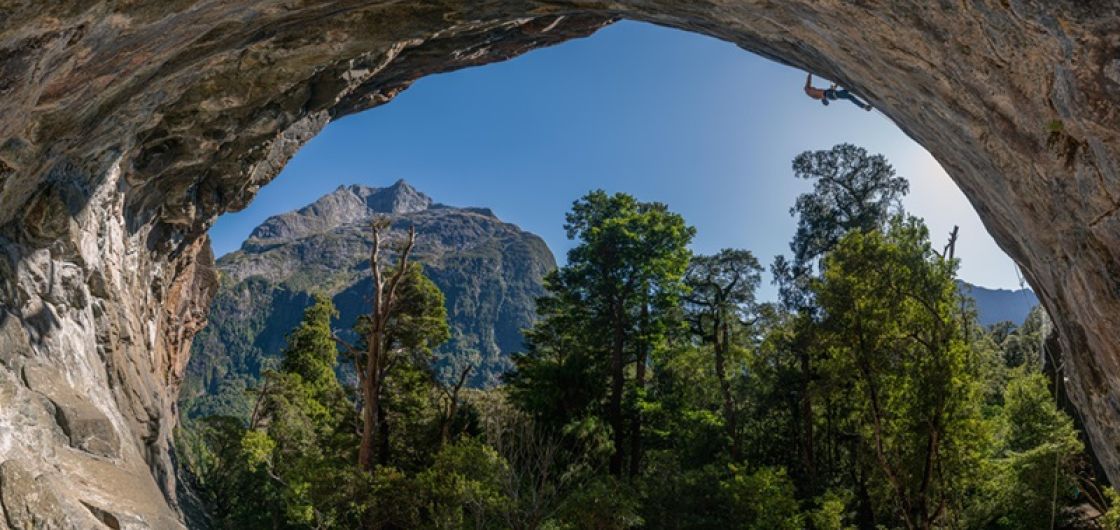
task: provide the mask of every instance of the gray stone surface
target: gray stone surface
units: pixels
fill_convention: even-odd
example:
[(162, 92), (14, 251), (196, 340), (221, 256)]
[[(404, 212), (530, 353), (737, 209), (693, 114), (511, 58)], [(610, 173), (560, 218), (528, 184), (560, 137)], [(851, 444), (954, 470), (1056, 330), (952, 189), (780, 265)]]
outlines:
[(18, 460), (10, 460), (0, 464), (0, 502), (7, 525), (13, 530), (84, 530), (98, 528), (102, 526), (91, 514), (82, 510), (80, 506), (69, 504), (64, 496), (66, 489), (66, 485), (52, 484), (44, 475), (35, 475), (26, 463)]
[(119, 441), (111, 420), (92, 403), (84, 399), (81, 394), (68, 384), (55, 378), (57, 374), (51, 367), (40, 365), (24, 365), (23, 370), (23, 380), (27, 388), (49, 400), (53, 408), (55, 421), (69, 441), (71, 447), (93, 454), (108, 457), (114, 457), (119, 455), (118, 447)]
[(260, 244), (290, 240), (322, 233), (343, 225), (368, 220), (374, 215), (399, 215), (419, 212), (428, 209), (432, 204), (432, 200), (401, 179), (393, 185), (385, 188), (373, 188), (358, 185), (344, 186), (301, 209), (271, 217), (254, 229), (249, 238)]
[(0, 0), (0, 345), (0, 381), (15, 388), (23, 405), (1, 409), (0, 461), (21, 460), (31, 474), (61, 486), (59, 497), (79, 498), (97, 489), (91, 476), (106, 463), (58, 439), (53, 417), (15, 375), (29, 360), (51, 367), (121, 432), (121, 454), (110, 466), (135, 480), (102, 497), (97, 505), (157, 528), (177, 512), (169, 442), (176, 419), (175, 399), (194, 333), (202, 326), (216, 282), (205, 231), (221, 212), (241, 209), (297, 149), (332, 119), (386, 102), (421, 76), (494, 61), (589, 33), (618, 16), (701, 32), (840, 82), (865, 96), (936, 157), (963, 190), (998, 243), (1019, 263), (1060, 333), (1070, 395), (1084, 419), (1093, 448), (1114, 482), (1120, 481), (1120, 165), (1120, 91), (1114, 62), (1120, 54), (1118, 3), (1065, 0), (982, 0), (971, 2), (700, 0), (563, 1), (171, 0), (157, 2)]

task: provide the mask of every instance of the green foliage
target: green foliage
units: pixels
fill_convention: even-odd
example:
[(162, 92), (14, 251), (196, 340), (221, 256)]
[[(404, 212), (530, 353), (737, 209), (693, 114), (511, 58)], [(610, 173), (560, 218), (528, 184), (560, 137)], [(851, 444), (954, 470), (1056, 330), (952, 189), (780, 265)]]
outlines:
[(845, 491), (841, 492), (829, 489), (822, 496), (816, 499), (817, 506), (808, 513), (808, 520), (812, 528), (816, 530), (847, 530), (856, 528), (846, 523), (853, 517), (848, 507), (852, 502), (851, 494)]
[(333, 399), (342, 391), (336, 378), (334, 370), (338, 353), (331, 330), (331, 319), (337, 316), (337, 312), (329, 299), (321, 295), (315, 295), (311, 306), (305, 310), (303, 322), (288, 335), (280, 369), (287, 373), (299, 375), (303, 382), (315, 396), (316, 400)]
[(1120, 492), (1110, 487), (1104, 489), (1104, 493), (1110, 508), (1101, 516), (1098, 522), (1103, 530), (1120, 530)]
[(432, 374), (424, 360), (413, 362), (402, 362), (394, 366), (383, 387), (382, 404), (390, 434), (388, 445), (391, 464), (406, 471), (415, 471), (429, 464), (439, 441), (439, 415)]
[(444, 448), (436, 457), (432, 466), (417, 475), (416, 480), (427, 503), (425, 507), (431, 526), (438, 528), (500, 528), (503, 517), (511, 501), (504, 494), (503, 483), (509, 473), (508, 464), (493, 448), (477, 440), (468, 438)]
[(622, 530), (640, 526), (643, 522), (638, 513), (639, 501), (634, 491), (620, 480), (610, 476), (600, 476), (585, 484), (568, 497), (551, 528), (570, 529)]
[(1005, 364), (1010, 367), (1017, 367), (1026, 364), (1030, 370), (1039, 370), (1042, 365), (1042, 354), (1043, 344), (1050, 329), (1049, 319), (1040, 305), (1031, 310), (1026, 319), (1020, 326), (995, 327), (992, 331), (993, 339), (997, 341), (1003, 353)]
[[(432, 370), (433, 350), (450, 337), (442, 292), (425, 276), (419, 264), (409, 263), (404, 273), (385, 321), (384, 333), (378, 340), (382, 340), (377, 401), (378, 418), (375, 422), (375, 453), (382, 464), (391, 464), (408, 471), (421, 468), (430, 461), (431, 450), (439, 438), (439, 412), (436, 400), (436, 381)], [(368, 329), (371, 315), (359, 318), (354, 331), (365, 340), (371, 339)], [(356, 363), (365, 369), (369, 362), (364, 355)], [(367, 351), (368, 345), (363, 341), (358, 351)], [(394, 272), (387, 270), (382, 273), (388, 278)], [(366, 373), (367, 385), (372, 374)]]
[(900, 199), (909, 191), (909, 184), (904, 178), (896, 176), (894, 169), (882, 155), (870, 155), (862, 148), (849, 144), (838, 144), (828, 151), (801, 152), (793, 161), (794, 177), (813, 181), (814, 191), (799, 196), (790, 212), (799, 214), (797, 231), (791, 246), (796, 263), (806, 264), (831, 250), (841, 238), (852, 231), (865, 232), (879, 228), (899, 206)]
[(739, 323), (748, 319), (755, 308), (755, 291), (760, 284), (762, 267), (752, 253), (746, 250), (724, 249), (718, 253), (708, 256), (692, 256), (684, 280), (689, 292), (684, 299), (685, 305), (693, 315), (694, 331), (699, 335), (715, 337), (718, 323), (725, 321)]
[(270, 438), (267, 432), (255, 430), (249, 430), (241, 437), (241, 452), (249, 469), (255, 471), (264, 467), (268, 467), (272, 466), (273, 453), (277, 445), (276, 441)]
[(430, 359), (434, 349), (450, 338), (450, 329), (447, 323), (447, 313), (442, 292), (423, 272), (423, 267), (417, 263), (410, 263), (398, 295), (397, 307), (387, 325), (388, 333), (387, 344), (390, 350), (398, 350), (410, 352), (413, 356), (426, 361)]
[[(434, 370), (435, 348), (449, 336), (444, 299), (419, 266), (411, 266), (389, 332), (389, 358), (382, 398), (388, 461), (363, 472), (356, 465), (359, 399), (337, 382), (329, 300), (317, 298), (288, 337), (283, 361), (249, 395), (251, 423), (214, 415), (182, 431), (178, 442), (219, 528), (293, 528), (664, 529), (1039, 528), (1067, 525), (1081, 496), (1082, 445), (1071, 419), (1056, 406), (1048, 378), (1040, 372), (1048, 323), (1040, 309), (1022, 323), (982, 327), (956, 285), (956, 262), (936, 250), (922, 221), (903, 214), (897, 202), (908, 186), (882, 158), (843, 144), (830, 151), (803, 154), (794, 162), (797, 175), (814, 181), (814, 191), (798, 199), (799, 226), (792, 260), (775, 264), (782, 303), (764, 304), (754, 300), (762, 269), (750, 251), (726, 249), (712, 256), (690, 256), (686, 249), (693, 230), (664, 206), (622, 194), (590, 193), (575, 203), (564, 227), (576, 242), (566, 266), (548, 277), (537, 320), (502, 389), (453, 391), (482, 355), (466, 350)], [(1105, 528), (1120, 528), (1120, 517), (1112, 509), (1098, 521)], [(245, 408), (231, 400), (208, 402), (214, 410)], [(229, 397), (245, 390), (230, 384)]]
[(1048, 388), (1048, 382), (1042, 374), (1021, 367), (1016, 369), (1004, 393), (1004, 404), (998, 418), (999, 436), (996, 465), (998, 481), (994, 483), (997, 511), (1002, 512), (997, 521), (1000, 527), (1011, 528), (1044, 527), (1051, 525), (1052, 518), (1061, 524), (1062, 518), (1061, 507), (1071, 501), (1070, 492), (1077, 489), (1077, 479), (1074, 473), (1074, 460), (1083, 448), (1070, 418), (1059, 410)]
[(1045, 446), (1063, 447), (1066, 452), (1075, 453), (1081, 449), (1081, 445), (1073, 428), (1071, 419), (1059, 410), (1049, 389), (1049, 383), (1042, 373), (1029, 371), (1021, 368), (1016, 370), (1004, 393), (1004, 405), (1002, 409), (1003, 450), (1009, 453), (1028, 451)]
[(512, 400), (541, 423), (558, 430), (570, 421), (595, 413), (596, 409), (605, 398), (606, 362), (586, 345), (590, 338), (584, 331), (591, 318), (585, 305), (581, 303), (575, 293), (576, 289), (567, 286), (563, 277), (555, 273), (546, 277), (546, 288), (553, 296), (541, 298), (538, 304), (539, 322), (531, 329), (526, 331), (527, 352), (513, 355), (516, 370), (505, 375), (506, 388)]
[(733, 526), (735, 520), (733, 512), (728, 509), (729, 501), (721, 484), (730, 474), (726, 465), (710, 464), (698, 466), (680, 462), (674, 451), (651, 451), (647, 459), (646, 473), (640, 483), (641, 499), (641, 515), (647, 528), (684, 529), (691, 528), (725, 528)]
[(803, 517), (794, 494), (794, 487), (784, 470), (765, 467), (751, 473), (732, 465), (730, 477), (721, 483), (721, 487), (729, 502), (728, 508), (734, 515), (734, 520), (739, 522), (734, 527), (753, 530), (795, 530), (803, 527)]
[(210, 307), (210, 323), (194, 338), (188, 372), (180, 400), (189, 418), (201, 418), (211, 415), (243, 412), (246, 419), (253, 400), (245, 397), (244, 389), (258, 384), (261, 373), (266, 369), (275, 367), (276, 358), (282, 354), (286, 336), (300, 321), (304, 309), (312, 303), (311, 296), (274, 285), (264, 278), (253, 276), (233, 286), (223, 277), (222, 288)]
[(913, 218), (896, 217), (886, 232), (850, 232), (825, 259), (824, 273), (813, 289), (824, 315), (821, 339), (829, 345), (822, 369), (827, 376), (853, 382), (850, 406), (867, 451), (877, 460), (874, 496), (880, 514), (895, 513), (910, 526), (925, 526), (943, 517), (938, 508), (965, 495), (976, 482), (979, 461), (987, 441), (978, 405), (979, 384), (956, 311), (959, 306), (953, 276), (955, 264), (941, 259), (932, 251), (925, 226)]
[[(280, 371), (266, 371), (261, 387), (255, 390), (256, 397), (248, 426), (231, 417), (211, 417), (202, 421), (201, 432), (202, 444), (196, 445), (193, 469), (210, 497), (215, 521), (220, 528), (289, 528), (357, 525), (361, 522), (360, 496), (338, 503), (339, 492), (357, 493), (363, 489), (353, 485), (359, 478), (347, 472), (352, 462), (356, 423), (355, 412), (334, 371), (337, 355), (329, 326), (334, 309), (328, 298), (318, 297), (306, 311), (304, 320), (290, 335)], [(233, 491), (226, 488), (232, 484), (238, 489)]]
[(183, 416), (188, 420), (216, 416), (227, 416), (237, 418), (246, 418), (250, 416), (253, 403), (249, 395), (249, 386), (247, 378), (226, 377), (216, 381), (216, 390), (196, 398), (183, 401), (185, 408)]
[[(683, 469), (697, 468), (716, 462), (727, 453), (732, 441), (728, 435), (721, 390), (712, 360), (712, 350), (708, 347), (681, 348), (665, 351), (654, 360), (655, 371), (647, 401), (643, 407), (647, 430), (646, 439), (651, 452), (651, 459), (657, 458), (655, 451), (670, 453)], [(651, 460), (651, 466), (657, 462)]]
[[(261, 374), (267, 369), (277, 369), (288, 332), (298, 324), (314, 292), (330, 296), (340, 312), (333, 324), (345, 337), (359, 315), (369, 311), (368, 234), (364, 222), (334, 227), (314, 236), (285, 240), (249, 240), (242, 248), (217, 260), (222, 282), (211, 305), (209, 324), (195, 337), (180, 400), (182, 415), (191, 419), (221, 414), (248, 418), (252, 404), (243, 389), (259, 386)], [(474, 387), (495, 385), (510, 365), (508, 355), (522, 347), (521, 329), (533, 323), (535, 298), (543, 294), (542, 277), (556, 267), (554, 257), (540, 238), (490, 216), (463, 209), (443, 207), (397, 217), (399, 224), (415, 221), (422, 242), (415, 259), (423, 264), (425, 273), (445, 294), (451, 338), (437, 349), (443, 359), (452, 358), (462, 351), (477, 350), (481, 358), (467, 385)], [(348, 366), (339, 370), (344, 379)]]
[[(249, 455), (244, 452), (242, 440), (247, 432), (243, 424), (237, 417), (213, 416), (180, 427), (178, 455), (185, 460), (193, 478), (193, 485), (207, 508), (216, 528), (271, 528), (274, 521), (283, 520), (279, 511), (281, 492), (277, 484), (269, 479), (259, 466), (251, 468)], [(253, 460), (259, 461), (266, 456), (258, 453)]]
[[(646, 388), (645, 373), (650, 357), (680, 330), (679, 305), (686, 288), (682, 280), (690, 257), (687, 246), (696, 231), (662, 203), (643, 203), (624, 193), (610, 195), (598, 189), (575, 202), (564, 224), (569, 238), (580, 242), (569, 251), (567, 264), (545, 280), (548, 295), (539, 301), (540, 323), (527, 333), (529, 352), (515, 357), (516, 371), (507, 377), (511, 398), (540, 422), (555, 428), (586, 416), (600, 416), (611, 426), (615, 449), (610, 459), (611, 473), (620, 477), (624, 458), (629, 460), (630, 474), (637, 474), (641, 458), (641, 417)], [(635, 375), (628, 375), (631, 364)]]
[(741, 347), (754, 342), (752, 320), (756, 309), (755, 292), (761, 279), (761, 266), (750, 251), (725, 249), (712, 256), (693, 256), (684, 280), (690, 292), (684, 298), (684, 313), (691, 332), (706, 349), (710, 349), (712, 372), (719, 389), (719, 401), (726, 438), (730, 443), (731, 458), (736, 459), (742, 455), (742, 444), (739, 420), (741, 406), (733, 390), (736, 374), (743, 373), (746, 348)]

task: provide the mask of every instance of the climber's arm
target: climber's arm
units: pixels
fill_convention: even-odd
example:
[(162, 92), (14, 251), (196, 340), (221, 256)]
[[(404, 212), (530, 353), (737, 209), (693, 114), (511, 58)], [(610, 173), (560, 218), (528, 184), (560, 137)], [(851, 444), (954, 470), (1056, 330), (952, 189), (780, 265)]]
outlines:
[(821, 100), (825, 98), (825, 94), (823, 90), (816, 88), (812, 86), (812, 74), (810, 73), (807, 77), (805, 86), (804, 91), (810, 98), (814, 99)]

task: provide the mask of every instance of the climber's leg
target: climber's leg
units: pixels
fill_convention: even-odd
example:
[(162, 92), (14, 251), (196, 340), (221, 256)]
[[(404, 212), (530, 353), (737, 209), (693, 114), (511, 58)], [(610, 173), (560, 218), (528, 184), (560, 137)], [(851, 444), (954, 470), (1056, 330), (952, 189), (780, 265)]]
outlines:
[(857, 106), (866, 110), (870, 110), (873, 106), (863, 101), (846, 89), (841, 89), (833, 91), (837, 99), (838, 98), (847, 99)]

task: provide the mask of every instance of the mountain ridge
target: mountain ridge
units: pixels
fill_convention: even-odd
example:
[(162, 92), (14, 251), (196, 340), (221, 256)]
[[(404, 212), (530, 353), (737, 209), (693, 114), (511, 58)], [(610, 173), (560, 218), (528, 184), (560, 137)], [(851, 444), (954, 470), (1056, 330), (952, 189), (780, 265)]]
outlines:
[(398, 215), (422, 211), (432, 206), (433, 202), (428, 196), (416, 190), (403, 179), (399, 179), (392, 186), (377, 188), (356, 184), (342, 186), (299, 209), (271, 216), (253, 230), (246, 241), (261, 240), (290, 239), (306, 236), (352, 222), (368, 219), (377, 214)]
[(979, 322), (986, 326), (1005, 321), (1009, 321), (1016, 325), (1022, 324), (1030, 310), (1040, 302), (1034, 292), (1028, 288), (1017, 289), (987, 288), (961, 280), (957, 280), (958, 289), (964, 294), (974, 299)]
[(551, 252), (542, 238), (499, 219), (487, 208), (461, 208), (437, 203), (400, 179), (394, 185), (379, 188), (357, 185), (342, 186), (298, 209), (268, 217), (238, 249), (217, 259), (221, 285), (212, 305), (210, 325), (196, 337), (184, 387), (183, 408), (189, 416), (202, 416), (242, 406), (234, 396), (255, 383), (261, 371), (277, 359), (284, 345), (284, 336), (298, 323), (314, 292), (323, 292), (333, 299), (340, 312), (332, 324), (338, 329), (347, 330), (361, 313), (368, 312), (370, 220), (381, 215), (390, 221), (389, 239), (401, 239), (410, 226), (416, 228), (415, 258), (445, 295), (452, 338), (440, 351), (450, 355), (478, 351), (483, 363), (470, 382), (477, 386), (492, 385), (509, 366), (508, 355), (522, 348), (521, 330), (531, 325), (535, 315), (535, 299), (543, 294), (543, 277), (557, 266)]

